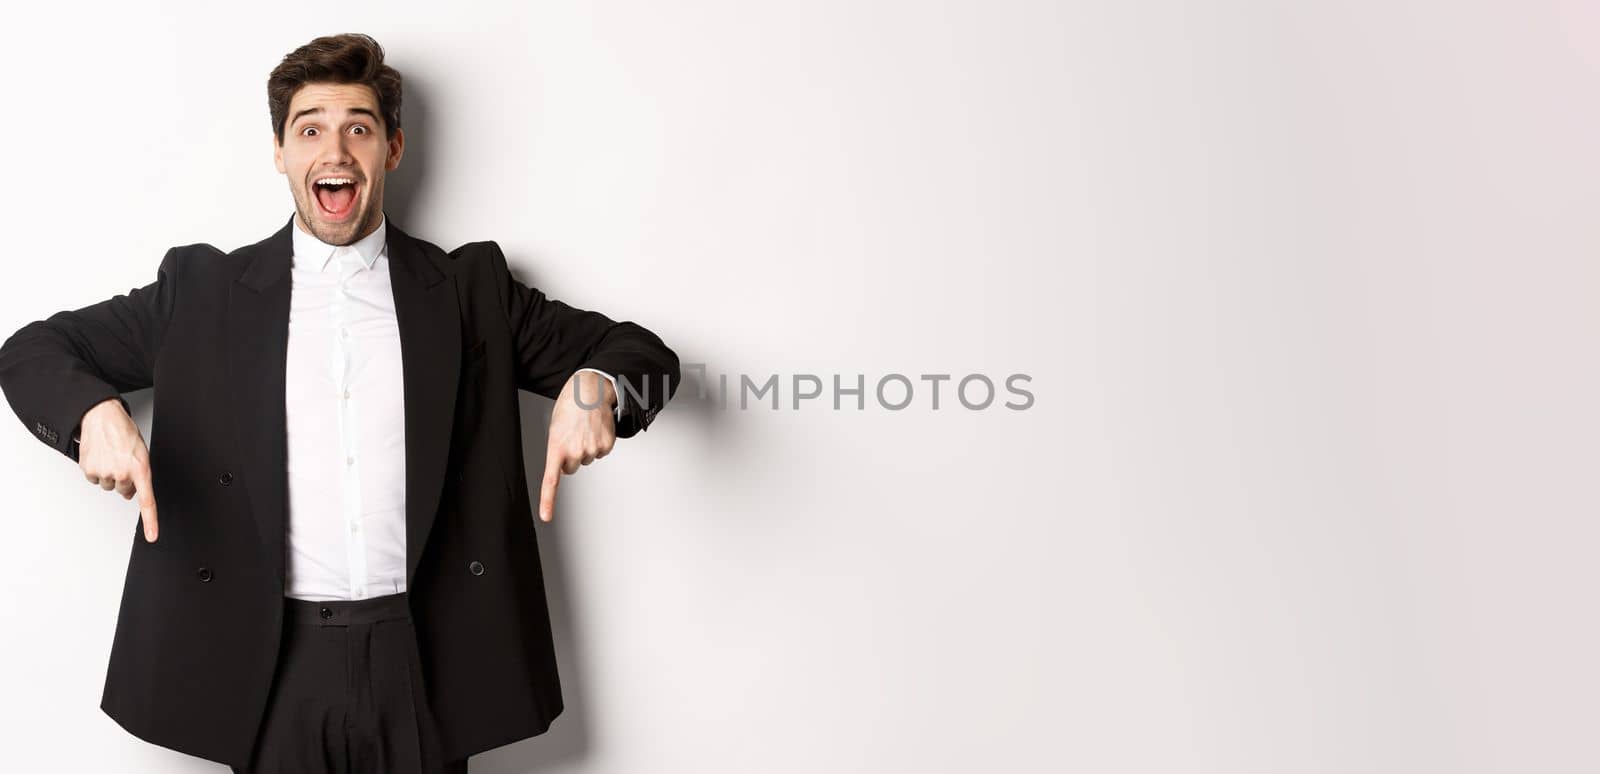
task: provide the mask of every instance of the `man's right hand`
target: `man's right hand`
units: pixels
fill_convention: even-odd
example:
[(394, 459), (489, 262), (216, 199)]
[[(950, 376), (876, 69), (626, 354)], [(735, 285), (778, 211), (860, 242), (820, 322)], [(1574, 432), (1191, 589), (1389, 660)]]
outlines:
[(157, 538), (157, 513), (151, 478), (148, 451), (140, 430), (118, 399), (112, 398), (97, 404), (84, 414), (80, 424), (79, 443), (79, 463), (88, 481), (108, 491), (115, 490), (126, 499), (138, 498), (141, 519), (147, 542), (155, 542)]

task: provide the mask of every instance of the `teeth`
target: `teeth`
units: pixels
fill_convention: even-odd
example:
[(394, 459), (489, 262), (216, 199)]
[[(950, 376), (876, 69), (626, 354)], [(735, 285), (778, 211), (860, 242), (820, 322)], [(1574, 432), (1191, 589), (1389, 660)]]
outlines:
[(325, 178), (315, 181), (315, 185), (334, 185), (353, 184), (355, 180), (347, 178)]

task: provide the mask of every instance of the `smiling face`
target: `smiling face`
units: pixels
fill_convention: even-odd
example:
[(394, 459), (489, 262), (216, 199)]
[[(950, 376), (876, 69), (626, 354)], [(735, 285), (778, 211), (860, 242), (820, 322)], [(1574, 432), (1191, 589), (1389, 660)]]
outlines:
[(300, 86), (290, 101), (281, 146), (274, 135), (274, 158), (277, 170), (286, 175), (301, 225), (320, 240), (333, 245), (349, 245), (373, 232), (381, 220), (385, 174), (399, 165), (404, 143), (403, 131), (396, 129), (393, 138), (388, 138), (375, 92), (364, 84), (315, 83)]

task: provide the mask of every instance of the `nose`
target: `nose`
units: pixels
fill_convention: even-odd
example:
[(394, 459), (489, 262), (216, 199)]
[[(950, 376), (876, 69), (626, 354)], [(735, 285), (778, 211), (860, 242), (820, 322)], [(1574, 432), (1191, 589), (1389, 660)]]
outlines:
[(345, 135), (339, 133), (331, 135), (332, 139), (323, 143), (319, 157), (319, 161), (326, 166), (350, 166), (354, 159), (347, 146), (348, 141)]

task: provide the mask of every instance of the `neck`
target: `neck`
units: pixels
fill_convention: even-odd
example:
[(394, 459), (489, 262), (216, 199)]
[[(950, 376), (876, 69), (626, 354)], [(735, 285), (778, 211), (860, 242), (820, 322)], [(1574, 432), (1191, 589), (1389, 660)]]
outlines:
[[(379, 227), (383, 225), (385, 219), (380, 210), (380, 217), (368, 228), (351, 239), (350, 243), (353, 244), (369, 236), (376, 231)], [(305, 234), (322, 241), (308, 225), (297, 210), (293, 220), (296, 228)]]

